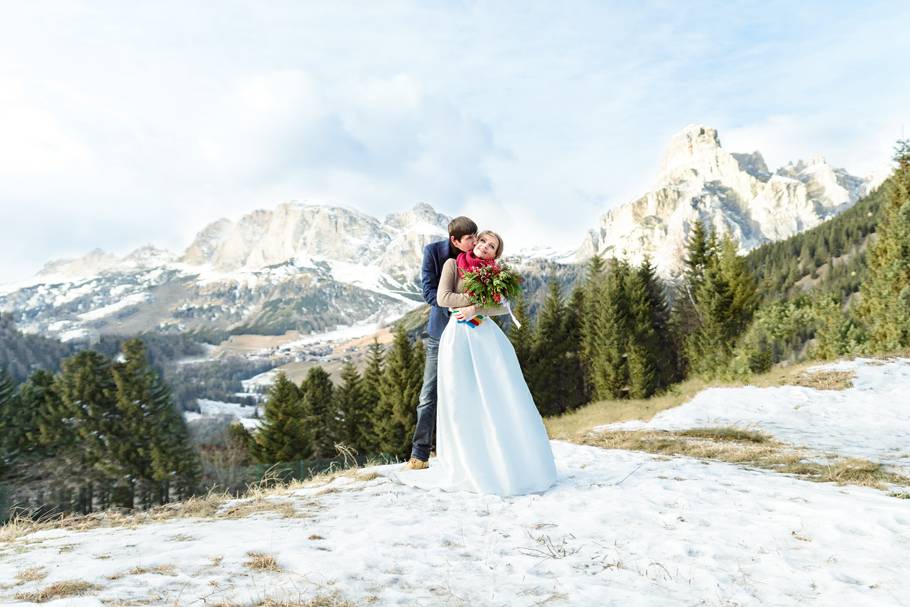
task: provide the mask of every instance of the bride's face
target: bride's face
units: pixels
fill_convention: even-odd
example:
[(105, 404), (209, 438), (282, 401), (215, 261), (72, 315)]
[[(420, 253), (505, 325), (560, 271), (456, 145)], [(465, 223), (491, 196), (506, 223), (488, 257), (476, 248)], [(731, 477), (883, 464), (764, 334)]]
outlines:
[(497, 250), (499, 246), (498, 240), (493, 236), (485, 234), (479, 238), (475, 245), (473, 253), (476, 257), (487, 260), (494, 259)]

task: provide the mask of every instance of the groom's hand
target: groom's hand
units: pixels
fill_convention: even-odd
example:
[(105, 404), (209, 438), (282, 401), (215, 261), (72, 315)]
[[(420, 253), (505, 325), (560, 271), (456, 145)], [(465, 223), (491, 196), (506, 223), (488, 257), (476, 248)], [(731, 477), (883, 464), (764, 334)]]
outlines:
[(452, 309), (453, 314), (455, 315), (456, 319), (460, 321), (469, 320), (475, 316), (476, 316), (476, 306), (472, 305), (464, 308)]

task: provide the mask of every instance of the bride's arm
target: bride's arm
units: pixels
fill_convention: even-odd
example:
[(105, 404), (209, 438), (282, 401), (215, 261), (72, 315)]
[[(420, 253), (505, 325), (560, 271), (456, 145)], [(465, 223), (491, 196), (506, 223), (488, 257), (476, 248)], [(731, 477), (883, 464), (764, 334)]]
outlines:
[(457, 283), (457, 270), (455, 260), (450, 259), (445, 262), (440, 278), (437, 293), (437, 302), (440, 307), (455, 308), (466, 307), (471, 305), (470, 298), (466, 295), (455, 291)]

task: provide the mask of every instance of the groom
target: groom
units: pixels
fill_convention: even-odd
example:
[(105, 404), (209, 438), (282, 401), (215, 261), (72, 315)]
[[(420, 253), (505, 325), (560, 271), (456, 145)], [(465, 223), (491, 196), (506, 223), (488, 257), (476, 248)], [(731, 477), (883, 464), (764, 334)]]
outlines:
[(477, 226), (471, 219), (462, 216), (454, 219), (448, 224), (449, 240), (429, 243), (424, 249), (421, 280), (424, 300), (431, 306), (425, 344), (426, 355), (423, 384), (417, 409), (416, 429), (413, 437), (411, 457), (405, 467), (414, 470), (427, 468), (436, 418), (437, 394), (437, 367), (439, 340), (449, 318), (449, 309), (437, 306), (437, 291), (443, 266), (447, 260), (456, 258), (459, 253), (471, 251), (476, 243)]

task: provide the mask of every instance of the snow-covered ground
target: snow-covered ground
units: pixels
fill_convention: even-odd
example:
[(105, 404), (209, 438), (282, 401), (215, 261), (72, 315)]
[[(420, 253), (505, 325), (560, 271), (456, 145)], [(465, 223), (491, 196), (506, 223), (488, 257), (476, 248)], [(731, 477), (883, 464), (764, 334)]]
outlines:
[[(509, 497), (421, 490), (394, 482), (395, 465), (370, 468), (379, 476), (366, 481), (347, 477), (265, 498), (284, 505), (288, 518), (269, 510), (238, 518), (193, 518), (86, 531), (47, 529), (0, 545), (0, 605), (17, 605), (16, 594), (33, 592), (63, 580), (81, 580), (98, 586), (84, 597), (59, 600), (58, 605), (146, 604), (178, 606), (217, 604), (250, 605), (266, 599), (299, 600), (335, 592), (355, 605), (586, 606), (821, 606), (882, 607), (910, 604), (910, 502), (872, 488), (811, 482), (783, 474), (717, 462), (552, 442), (559, 473), (559, 483), (541, 495)], [(910, 361), (873, 362), (855, 361), (833, 367), (857, 370), (856, 388), (845, 392), (819, 392), (809, 389), (772, 389), (765, 400), (750, 401), (755, 388), (731, 388), (717, 397), (712, 389), (692, 401), (726, 406), (724, 421), (734, 425), (758, 424), (743, 403), (754, 403), (789, 442), (807, 444), (814, 433), (831, 435), (824, 448), (843, 453), (857, 445), (875, 446), (869, 418), (886, 418), (879, 428), (883, 445), (909, 427), (900, 405), (910, 377)], [(248, 567), (249, 552), (265, 553), (275, 558), (279, 570), (265, 571)], [(36, 567), (46, 568), (46, 579), (22, 582), (16, 576)], [(157, 568), (163, 573), (143, 573), (135, 567)]]
[(686, 404), (661, 412), (648, 422), (634, 421), (608, 425), (601, 428), (617, 430), (652, 429), (676, 430), (716, 426), (732, 426), (763, 430), (783, 442), (847, 456), (860, 457), (898, 468), (905, 474), (910, 473), (910, 359), (876, 360), (859, 359), (820, 366), (809, 370), (827, 370), (850, 371), (855, 373), (854, 387), (844, 390), (818, 390), (796, 386), (772, 387), (714, 388), (703, 391)]
[(261, 407), (254, 407), (228, 402), (205, 399), (196, 399), (200, 409), (200, 413), (189, 411), (184, 412), (184, 417), (188, 423), (205, 417), (228, 416), (232, 417), (240, 421), (243, 426), (249, 430), (255, 429), (259, 427), (261, 420), (257, 416), (261, 416), (263, 412)]
[[(545, 494), (509, 498), (413, 489), (382, 476), (366, 482), (342, 477), (323, 487), (300, 489), (284, 498), (301, 518), (282, 518), (274, 513), (258, 513), (242, 519), (181, 519), (162, 523), (86, 531), (46, 530), (0, 546), (0, 587), (16, 584), (15, 574), (34, 567), (47, 567), (48, 578), (0, 591), (2, 605), (15, 605), (15, 593), (34, 591), (60, 580), (84, 580), (101, 589), (58, 604), (93, 606), (150, 599), (156, 605), (248, 604), (265, 598), (300, 599), (336, 591), (356, 605), (606, 605), (689, 606), (842, 605), (879, 607), (906, 604), (910, 595), (910, 513), (907, 502), (872, 489), (813, 483), (773, 473), (687, 458), (669, 458), (553, 442), (561, 480)], [(273, 555), (282, 571), (255, 571), (245, 565), (248, 551)], [(174, 566), (173, 575), (127, 573), (135, 567)]]

